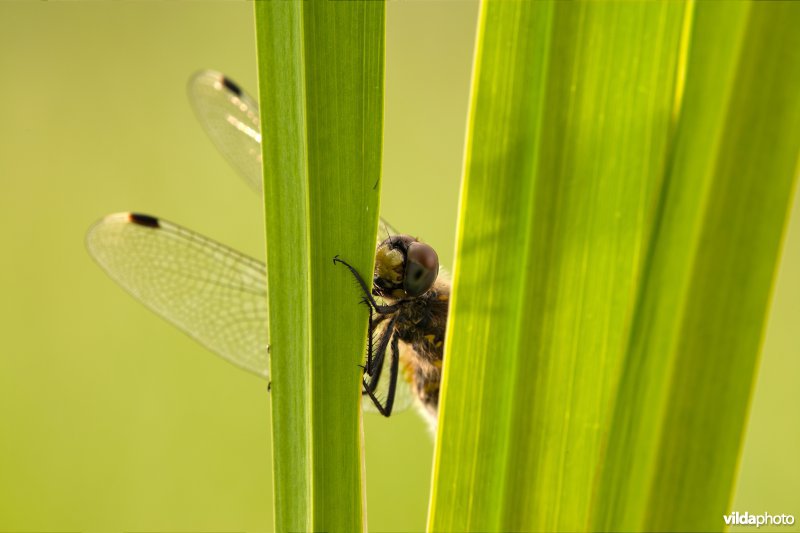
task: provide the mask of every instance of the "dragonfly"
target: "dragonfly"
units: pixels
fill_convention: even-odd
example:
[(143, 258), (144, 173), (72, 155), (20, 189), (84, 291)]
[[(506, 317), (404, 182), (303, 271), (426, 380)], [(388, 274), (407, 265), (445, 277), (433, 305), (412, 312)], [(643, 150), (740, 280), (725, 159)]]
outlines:
[[(140, 302), (214, 353), (241, 368), (269, 380), (269, 359), (267, 271), (264, 263), (184, 227), (155, 216), (132, 212), (107, 215), (88, 230), (85, 243), (91, 256), (110, 277)], [(415, 404), (432, 427), (436, 427), (450, 284), (433, 248), (408, 235), (399, 234), (382, 218), (380, 235), (387, 235), (377, 244), (374, 274), (370, 284), (342, 258), (336, 257), (333, 262), (345, 266), (354, 277), (370, 310), (366, 359), (363, 369), (363, 410), (388, 416)], [(261, 193), (261, 129), (257, 102), (228, 77), (208, 69), (192, 76), (188, 84), (188, 97), (198, 119), (215, 146), (254, 191)]]

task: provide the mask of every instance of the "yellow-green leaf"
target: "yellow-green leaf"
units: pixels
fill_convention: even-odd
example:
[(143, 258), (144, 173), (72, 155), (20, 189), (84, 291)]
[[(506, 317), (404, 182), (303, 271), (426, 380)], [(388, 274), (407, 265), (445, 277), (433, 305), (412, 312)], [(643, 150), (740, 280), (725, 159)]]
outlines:
[(430, 530), (555, 530), (722, 529), (730, 495), (770, 287), (800, 147), (800, 120), (798, 4), (734, 3), (513, 2), (488, 0), (482, 4), (459, 227), (451, 316), (446, 345), (443, 395), (429, 524)]

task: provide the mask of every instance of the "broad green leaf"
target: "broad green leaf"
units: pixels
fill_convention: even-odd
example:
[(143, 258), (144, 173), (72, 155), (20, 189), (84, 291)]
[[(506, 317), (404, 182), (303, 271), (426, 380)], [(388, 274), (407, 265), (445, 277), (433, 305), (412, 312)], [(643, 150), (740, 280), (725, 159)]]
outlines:
[(364, 274), (371, 272), (377, 227), (382, 138), (384, 39), (384, 7), (382, 2), (259, 2), (255, 3), (259, 69), (269, 291), (276, 530), (358, 531), (365, 528), (362, 488), (359, 369), (366, 336), (366, 312), (348, 272), (331, 261), (339, 254)]
[(796, 5), (781, 4), (494, 2), (482, 4), (469, 129), (429, 526), (431, 530), (556, 530), (721, 528), (731, 489), (770, 285), (800, 144), (797, 39), (789, 29), (798, 25)]
[(657, 212), (658, 225), (649, 243), (649, 254), (633, 319), (603, 473), (598, 489), (595, 529), (722, 530), (722, 515), (728, 513), (779, 247), (797, 171), (800, 126), (800, 5), (789, 3), (700, 3), (696, 5), (691, 33), (686, 88), (671, 161)]

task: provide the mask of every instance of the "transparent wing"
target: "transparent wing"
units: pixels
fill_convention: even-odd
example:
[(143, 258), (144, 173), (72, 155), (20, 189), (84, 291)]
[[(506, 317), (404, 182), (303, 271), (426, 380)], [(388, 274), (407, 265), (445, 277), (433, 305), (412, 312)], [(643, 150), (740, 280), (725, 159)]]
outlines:
[[(266, 268), (263, 263), (180, 226), (151, 216), (132, 213), (120, 213), (107, 216), (90, 228), (86, 238), (87, 247), (91, 255), (110, 277), (154, 312), (173, 324), (213, 352), (244, 369), (267, 379), (269, 370)], [(400, 399), (412, 396), (407, 383), (399, 379), (395, 410), (405, 409), (411, 402)], [(363, 404), (366, 410), (376, 412), (367, 396)], [(378, 391), (386, 391), (386, 379), (382, 379)], [(388, 377), (388, 366), (382, 377)]]
[[(250, 187), (260, 194), (262, 190), (262, 179), (261, 132), (258, 106), (256, 100), (229, 78), (221, 73), (211, 70), (204, 70), (193, 75), (188, 84), (188, 93), (190, 102), (200, 123), (216, 147), (236, 170)], [(388, 234), (397, 235), (397, 231), (381, 217), (377, 240), (379, 244)]]
[(395, 236), (401, 234), (395, 230), (382, 216), (379, 220), (377, 238), (377, 243), (378, 245), (389, 236)]
[(231, 80), (220, 73), (208, 69), (197, 73), (190, 80), (188, 86), (188, 96), (197, 117), (207, 134), (218, 149), (251, 187), (259, 193), (262, 189), (262, 175), (260, 119), (256, 101)]
[(110, 277), (148, 307), (212, 351), (238, 366), (264, 377), (268, 377), (268, 326), (266, 270), (262, 263), (175, 224), (144, 215), (123, 213), (108, 216), (94, 225), (87, 234), (87, 246), (91, 255)]

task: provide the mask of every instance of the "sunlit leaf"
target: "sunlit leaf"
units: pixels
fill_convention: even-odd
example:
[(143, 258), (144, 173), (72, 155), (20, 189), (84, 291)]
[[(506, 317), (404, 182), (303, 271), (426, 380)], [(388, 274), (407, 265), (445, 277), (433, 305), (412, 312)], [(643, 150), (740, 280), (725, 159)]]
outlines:
[(770, 289), (800, 147), (800, 44), (797, 32), (800, 10), (790, 3), (587, 3), (486, 1), (482, 6), (462, 201), (429, 529), (434, 530), (618, 530), (723, 529)]

